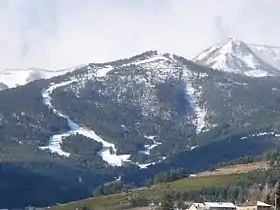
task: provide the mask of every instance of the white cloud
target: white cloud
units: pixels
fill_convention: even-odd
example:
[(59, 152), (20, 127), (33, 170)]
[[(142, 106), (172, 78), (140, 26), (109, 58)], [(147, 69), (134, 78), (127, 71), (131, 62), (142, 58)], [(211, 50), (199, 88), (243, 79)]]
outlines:
[(125, 57), (151, 49), (157, 49), (164, 52), (172, 52), (190, 58), (209, 45), (229, 35), (242, 39), (251, 43), (264, 43), (272, 45), (280, 45), (280, 14), (278, 10), (280, 6), (280, 0), (271, 0), (267, 1), (261, 0), (177, 0), (141, 0), (136, 1), (130, 0), (82, 0), (78, 1), (74, 0), (1, 0), (0, 5), (0, 25), (1, 29), (0, 38), (0, 69), (13, 68), (41, 67), (46, 68), (62, 68), (88, 62), (105, 61)]

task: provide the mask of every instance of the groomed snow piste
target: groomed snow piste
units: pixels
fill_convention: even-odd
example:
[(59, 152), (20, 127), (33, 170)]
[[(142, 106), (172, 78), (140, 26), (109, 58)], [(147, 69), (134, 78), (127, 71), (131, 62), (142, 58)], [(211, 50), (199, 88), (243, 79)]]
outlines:
[(103, 147), (98, 153), (104, 161), (113, 166), (121, 166), (125, 162), (129, 160), (130, 154), (121, 155), (117, 155), (116, 152), (117, 151), (115, 145), (104, 140), (94, 132), (95, 131), (80, 126), (74, 122), (67, 116), (55, 109), (51, 103), (52, 98), (51, 97), (52, 92), (57, 88), (65, 86), (75, 82), (75, 79), (70, 81), (64, 82), (56, 84), (53, 84), (47, 89), (42, 92), (43, 102), (44, 104), (54, 111), (55, 114), (66, 119), (70, 128), (70, 130), (64, 133), (54, 135), (50, 137), (48, 146), (40, 147), (41, 150), (49, 149), (51, 152), (56, 153), (60, 155), (68, 157), (71, 154), (63, 151), (60, 145), (65, 137), (72, 135), (79, 134), (85, 136), (94, 140), (95, 141), (102, 143)]
[(197, 90), (193, 87), (190, 75), (190, 73), (187, 68), (184, 71), (184, 76), (186, 83), (186, 88), (185, 88), (188, 98), (188, 100), (191, 106), (194, 111), (195, 115), (194, 123), (196, 126), (196, 132), (197, 134), (203, 131), (203, 130), (206, 126), (206, 122), (205, 120), (206, 114), (206, 110), (199, 106), (198, 101), (198, 97), (200, 96), (201, 92)]

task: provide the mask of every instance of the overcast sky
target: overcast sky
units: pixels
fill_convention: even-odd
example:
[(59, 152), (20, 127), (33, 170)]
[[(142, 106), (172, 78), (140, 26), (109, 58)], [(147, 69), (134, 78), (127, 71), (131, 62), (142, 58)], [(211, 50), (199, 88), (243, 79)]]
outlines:
[(156, 49), (162, 52), (176, 53), (190, 59), (206, 47), (230, 36), (252, 43), (275, 45), (280, 45), (280, 0), (78, 0), (0, 0), (0, 25), (1, 29), (0, 38), (0, 69), (13, 68), (41, 67), (46, 68), (63, 68), (91, 62), (101, 62), (126, 57), (152, 49)]

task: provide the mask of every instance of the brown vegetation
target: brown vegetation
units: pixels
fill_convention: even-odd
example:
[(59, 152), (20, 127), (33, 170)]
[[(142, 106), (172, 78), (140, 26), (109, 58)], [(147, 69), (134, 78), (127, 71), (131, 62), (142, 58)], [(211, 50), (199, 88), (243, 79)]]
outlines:
[(213, 171), (204, 171), (197, 174), (195, 175), (198, 177), (206, 176), (219, 175), (235, 174), (240, 173), (246, 173), (252, 171), (260, 170), (264, 170), (268, 168), (269, 167), (267, 161), (261, 161), (263, 162), (258, 162), (246, 164), (240, 164), (236, 165), (228, 166), (221, 168), (216, 169)]

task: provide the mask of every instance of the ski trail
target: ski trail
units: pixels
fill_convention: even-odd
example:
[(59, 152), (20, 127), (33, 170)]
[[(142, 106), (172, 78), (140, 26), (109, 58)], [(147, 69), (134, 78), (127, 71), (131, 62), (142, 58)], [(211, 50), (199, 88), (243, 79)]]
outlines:
[(196, 91), (192, 84), (190, 74), (186, 68), (184, 71), (184, 76), (186, 83), (186, 91), (188, 98), (188, 100), (196, 116), (195, 120), (194, 118), (194, 123), (196, 126), (196, 133), (198, 134), (201, 132), (203, 132), (203, 130), (206, 126), (206, 122), (205, 119), (206, 115), (206, 111), (202, 108), (199, 106), (197, 98), (201, 93), (200, 91)]
[(128, 161), (131, 155), (129, 154), (117, 155), (117, 150), (115, 145), (104, 140), (99, 136), (92, 130), (80, 126), (74, 122), (66, 115), (54, 108), (51, 102), (52, 100), (51, 95), (55, 89), (61, 87), (66, 86), (77, 81), (74, 80), (63, 82), (56, 84), (51, 84), (51, 86), (42, 92), (43, 102), (49, 109), (53, 110), (55, 114), (67, 120), (70, 130), (66, 132), (59, 134), (54, 135), (49, 138), (49, 146), (40, 147), (41, 150), (49, 149), (52, 153), (56, 153), (62, 156), (70, 157), (70, 153), (66, 152), (62, 150), (61, 145), (63, 139), (71, 135), (79, 134), (85, 136), (94, 140), (98, 142), (102, 143), (103, 147), (98, 153), (104, 161), (113, 166), (122, 166), (124, 162)]
[[(42, 92), (43, 103), (58, 116), (63, 118), (67, 120), (70, 130), (66, 132), (59, 134), (52, 135), (49, 139), (49, 145), (45, 146), (39, 147), (39, 149), (44, 150), (48, 150), (61, 156), (69, 157), (71, 154), (62, 150), (61, 146), (63, 139), (71, 135), (79, 134), (92, 139), (95, 141), (102, 143), (103, 147), (98, 153), (101, 158), (110, 165), (115, 166), (121, 166), (125, 163), (131, 163), (136, 165), (142, 169), (146, 169), (148, 166), (153, 165), (165, 159), (163, 156), (160, 161), (153, 162), (145, 164), (137, 163), (130, 161), (131, 154), (117, 155), (117, 150), (115, 145), (111, 143), (106, 141), (99, 136), (92, 130), (81, 126), (77, 124), (73, 121), (66, 115), (61, 112), (54, 107), (53, 107), (51, 95), (55, 89), (69, 85), (79, 81), (76, 79), (72, 80), (66, 81), (57, 84), (51, 83), (49, 87)], [(144, 146), (144, 150), (138, 152), (146, 155), (150, 155), (150, 151), (154, 148), (160, 145), (162, 143), (154, 141), (154, 136), (146, 136), (144, 137), (153, 140), (153, 144)], [(103, 77), (107, 75), (107, 73), (114, 69), (112, 66), (106, 66), (105, 68), (101, 68), (96, 71), (94, 77)], [(136, 62), (135, 65), (139, 65), (148, 61), (144, 60), (146, 61)], [(92, 73), (89, 74), (84, 77), (92, 76)]]

